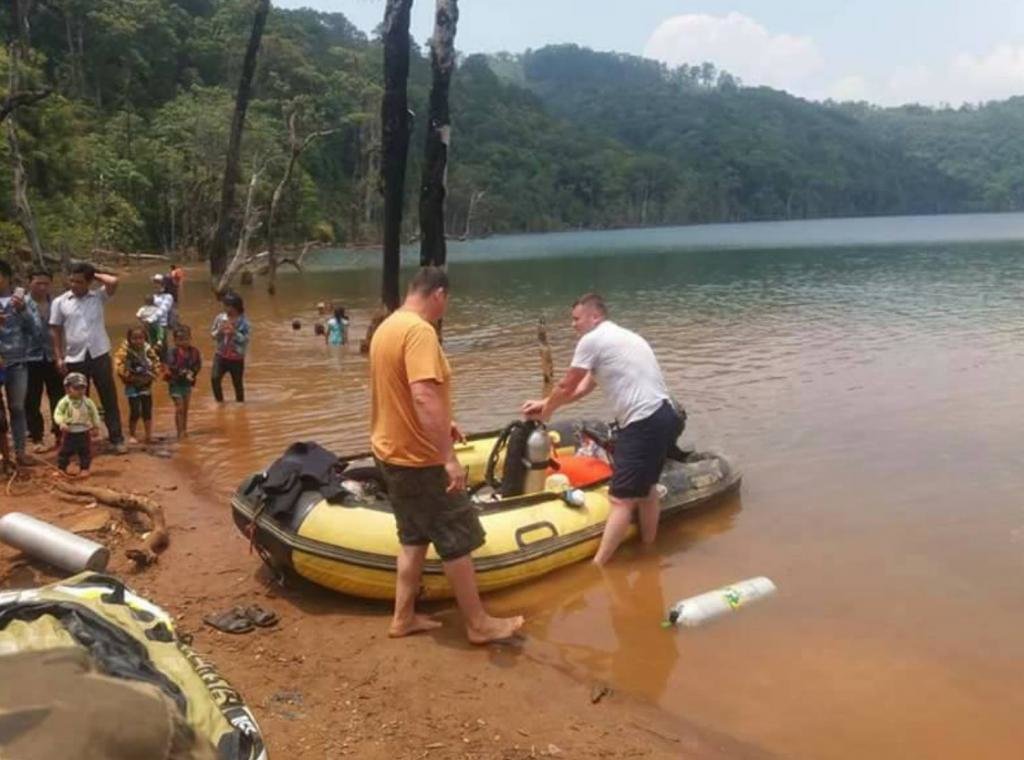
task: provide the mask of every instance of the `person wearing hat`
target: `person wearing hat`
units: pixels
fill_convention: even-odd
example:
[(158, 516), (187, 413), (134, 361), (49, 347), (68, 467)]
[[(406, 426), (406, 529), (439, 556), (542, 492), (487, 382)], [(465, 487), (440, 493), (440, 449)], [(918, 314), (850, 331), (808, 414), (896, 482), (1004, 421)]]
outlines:
[(58, 469), (67, 474), (71, 459), (77, 456), (79, 464), (79, 477), (88, 477), (91, 465), (91, 438), (97, 435), (100, 422), (98, 410), (94, 403), (86, 394), (88, 383), (86, 377), (78, 372), (71, 372), (63, 379), (66, 395), (60, 400), (54, 413), (54, 420), (61, 431), (61, 447), (58, 454)]

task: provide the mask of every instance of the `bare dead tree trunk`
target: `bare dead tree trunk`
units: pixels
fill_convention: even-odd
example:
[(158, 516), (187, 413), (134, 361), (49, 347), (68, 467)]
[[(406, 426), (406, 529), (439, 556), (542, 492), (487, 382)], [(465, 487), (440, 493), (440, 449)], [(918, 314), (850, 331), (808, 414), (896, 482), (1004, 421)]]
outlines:
[(463, 239), (469, 238), (471, 231), (471, 223), (474, 210), (476, 205), (485, 195), (486, 191), (482, 190), (480, 191), (471, 191), (467, 211), (465, 227), (463, 235)]
[(270, 8), (270, 0), (257, 0), (253, 23), (237, 92), (223, 179), (217, 226), (210, 244), (209, 254), (211, 275), (216, 278), (226, 272), (227, 256), (227, 241), (230, 231), (236, 188), (240, 173), (239, 167), (241, 143), (246, 113), (251, 95), (252, 83), (262, 36)]
[(268, 214), (267, 226), (268, 262), (268, 293), (272, 295), (276, 292), (276, 276), (278, 265), (276, 253), (276, 215), (278, 206), (285, 189), (290, 181), (296, 162), (304, 151), (314, 140), (332, 133), (337, 130), (323, 130), (312, 133), (300, 141), (297, 134), (296, 126), (297, 112), (293, 110), (288, 119), (289, 139), (289, 159), (283, 176), (274, 190)]
[(231, 281), (245, 263), (248, 257), (248, 246), (251, 235), (258, 229), (261, 223), (258, 214), (253, 206), (253, 199), (259, 178), (264, 169), (254, 169), (249, 184), (239, 241), (234, 257), (221, 276), (217, 283), (216, 292), (221, 295), (226, 291)]
[(396, 309), (400, 304), (399, 285), (401, 234), (406, 166), (409, 142), (411, 116), (408, 109), (407, 90), (410, 51), (409, 38), (410, 12), (413, 0), (387, 0), (383, 25), (385, 90), (381, 110), (382, 132), (382, 150), (381, 173), (384, 207), (382, 301), (389, 311)]
[(444, 266), (446, 262), (446, 248), (444, 208), (447, 191), (447, 162), (451, 131), (449, 101), (450, 80), (455, 61), (454, 41), (458, 18), (457, 0), (436, 0), (435, 26), (431, 44), (432, 85), (430, 94), (429, 113), (419, 204), (419, 217), (421, 233), (420, 265)]

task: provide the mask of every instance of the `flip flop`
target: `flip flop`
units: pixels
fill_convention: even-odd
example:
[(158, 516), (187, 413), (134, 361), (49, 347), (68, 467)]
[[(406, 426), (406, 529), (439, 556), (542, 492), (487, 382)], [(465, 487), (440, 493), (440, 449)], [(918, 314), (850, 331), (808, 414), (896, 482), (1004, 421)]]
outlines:
[(249, 618), (241, 607), (234, 607), (219, 613), (204, 616), (203, 622), (222, 632), (234, 634), (242, 634), (250, 632), (254, 629), (253, 621)]
[(262, 627), (269, 627), (275, 625), (278, 621), (278, 616), (272, 611), (264, 609), (258, 605), (251, 605), (246, 607), (243, 611), (248, 620), (257, 626)]

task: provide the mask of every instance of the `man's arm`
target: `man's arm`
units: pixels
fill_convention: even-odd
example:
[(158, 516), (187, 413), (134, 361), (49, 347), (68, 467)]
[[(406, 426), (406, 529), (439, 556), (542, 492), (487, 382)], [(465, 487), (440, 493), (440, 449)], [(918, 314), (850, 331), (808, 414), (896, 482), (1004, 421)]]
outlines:
[(113, 296), (118, 286), (118, 278), (114, 275), (99, 273), (95, 273), (95, 279), (102, 285), (108, 297)]
[(525, 402), (522, 407), (522, 413), (529, 418), (537, 418), (547, 422), (558, 408), (574, 402), (589, 394), (596, 386), (596, 382), (591, 371), (576, 367), (571, 367), (565, 375), (554, 387), (551, 393), (546, 399), (529, 401)]
[(50, 334), (55, 360), (59, 369), (63, 372), (65, 361), (65, 354), (63, 342), (63, 327), (60, 325), (50, 325)]
[(444, 459), (449, 481), (448, 492), (455, 492), (464, 490), (466, 481), (466, 473), (454, 455), (452, 436), (452, 427), (440, 384), (433, 380), (423, 380), (410, 383), (410, 387), (417, 417), (428, 438)]

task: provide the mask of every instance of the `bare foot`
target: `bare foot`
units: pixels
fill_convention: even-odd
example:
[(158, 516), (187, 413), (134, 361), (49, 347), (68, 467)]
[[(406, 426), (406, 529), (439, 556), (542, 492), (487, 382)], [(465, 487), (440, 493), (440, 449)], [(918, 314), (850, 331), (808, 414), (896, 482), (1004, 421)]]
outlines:
[(515, 636), (525, 623), (523, 616), (518, 616), (507, 618), (497, 618), (489, 616), (479, 623), (471, 626), (467, 625), (467, 637), (471, 644), (480, 645), (507, 640)]
[(90, 470), (86, 469), (81, 469), (76, 478), (83, 479), (88, 479), (90, 476)]
[(428, 616), (419, 614), (414, 614), (410, 620), (404, 621), (399, 621), (393, 620), (389, 628), (388, 635), (392, 638), (398, 638), (418, 633), (434, 630), (442, 627), (442, 623), (433, 619)]
[(135, 445), (136, 445), (140, 442), (139, 441), (136, 436), (132, 435), (130, 435), (128, 440), (130, 444)]

